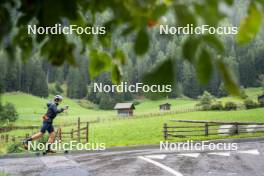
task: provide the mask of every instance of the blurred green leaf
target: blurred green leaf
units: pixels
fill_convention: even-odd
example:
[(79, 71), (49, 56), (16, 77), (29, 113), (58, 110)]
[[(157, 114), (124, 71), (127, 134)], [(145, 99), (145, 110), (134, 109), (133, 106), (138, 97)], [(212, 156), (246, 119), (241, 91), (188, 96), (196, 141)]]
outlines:
[(111, 67), (111, 58), (107, 53), (103, 52), (98, 52), (98, 51), (94, 49), (90, 51), (89, 66), (89, 72), (92, 79), (100, 74), (101, 72), (106, 71)]
[(131, 33), (131, 31), (132, 33), (135, 28), (135, 26), (133, 25), (128, 26), (126, 29), (123, 30), (121, 34), (124, 36), (125, 36)]
[(77, 18), (78, 14), (77, 7), (77, 1), (67, 0), (55, 0), (57, 1), (51, 0), (46, 0), (39, 4), (38, 16), (40, 21), (40, 25), (47, 26), (52, 26), (57, 23), (61, 22), (62, 18), (63, 17), (67, 17), (67, 18), (72, 20)]
[(182, 4), (178, 5), (176, 5), (175, 8), (175, 12), (177, 20), (178, 25), (181, 26), (187, 26), (189, 24), (194, 24), (192, 25), (196, 26), (196, 20), (194, 14), (192, 14), (186, 5)]
[(7, 35), (10, 31), (11, 33), (10, 29), (11, 31), (12, 24), (10, 16), (8, 10), (2, 6), (0, 6), (0, 43), (6, 34)]
[(249, 12), (248, 16), (244, 19), (242, 21), (240, 26), (239, 31), (237, 35), (237, 39), (238, 43), (243, 44), (250, 42), (256, 35), (260, 28), (262, 23), (262, 13), (259, 11), (254, 3), (251, 3), (249, 10)]
[[(143, 78), (143, 83), (149, 85), (161, 85), (159, 86), (165, 85), (169, 85), (173, 86), (175, 82), (174, 71), (174, 65), (173, 61), (169, 58), (167, 59), (152, 69), (151, 70), (151, 71), (146, 73)], [(156, 99), (164, 97), (168, 95), (170, 93), (168, 92), (149, 92), (148, 95), (149, 95), (153, 98), (157, 98)]]
[(112, 73), (111, 71), (112, 79), (112, 83), (117, 84), (119, 84), (121, 81), (121, 77), (122, 77), (120, 69), (118, 65), (116, 64), (114, 64), (112, 68)]
[(224, 47), (222, 43), (217, 36), (213, 35), (204, 35), (202, 38), (204, 41), (205, 42), (210, 46), (212, 46), (220, 53), (224, 52)]
[(213, 71), (213, 67), (210, 54), (206, 49), (202, 49), (197, 61), (196, 66), (196, 70), (199, 82), (202, 84), (204, 84), (208, 83), (211, 77)]
[(145, 29), (141, 29), (138, 33), (136, 37), (136, 40), (134, 45), (134, 49), (137, 55), (142, 55), (146, 53), (149, 47), (149, 38), (147, 33)]
[(223, 1), (215, 0), (205, 0), (204, 3), (205, 4), (197, 3), (195, 4), (195, 8), (196, 14), (202, 17), (203, 21), (203, 23), (212, 26), (217, 26), (219, 21), (225, 17), (225, 14), (223, 12), (219, 11), (219, 3)]
[(239, 86), (238, 85), (233, 77), (233, 76), (230, 72), (230, 71), (222, 60), (218, 59), (216, 62), (216, 65), (219, 73), (224, 83), (224, 85), (227, 91), (231, 94), (237, 96), (241, 95), (240, 94)]
[(171, 59), (167, 59), (160, 64), (159, 64), (155, 67), (149, 72), (144, 75), (143, 82), (150, 85), (155, 85), (153, 84), (161, 85), (165, 85), (170, 84), (168, 85), (173, 85), (174, 81), (174, 74), (173, 65), (174, 65)]
[(156, 6), (154, 10), (153, 9), (153, 13), (152, 18), (156, 20), (158, 19), (167, 12), (167, 6), (165, 4), (161, 4), (161, 5)]
[(187, 38), (183, 45), (183, 57), (189, 61), (189, 62), (193, 63), (195, 60), (196, 53), (200, 43), (200, 40), (197, 38), (193, 36), (191, 36)]
[(13, 43), (20, 47), (22, 51), (21, 50), (22, 54), (22, 58), (24, 61), (29, 59), (30, 58), (32, 53), (33, 43), (32, 43), (33, 41), (29, 34), (27, 32), (26, 27), (21, 27), (18, 32), (18, 33), (14, 39)]
[(105, 34), (99, 35), (98, 38), (100, 42), (102, 45), (102, 46), (107, 47), (111, 47), (111, 33), (107, 33)]
[(5, 49), (8, 57), (10, 59), (8, 60), (14, 61), (16, 57), (15, 54), (16, 50), (15, 46), (13, 46), (9, 44), (10, 45), (7, 45)]
[(234, 0), (225, 0), (226, 4), (231, 5), (233, 4)]
[(114, 58), (120, 60), (118, 61), (122, 64), (120, 65), (124, 65), (126, 60), (126, 57), (122, 50), (118, 49), (116, 49), (114, 53)]
[(58, 35), (54, 35), (50, 36), (49, 40), (45, 43), (41, 49), (41, 53), (42, 55), (46, 55), (53, 65), (61, 66), (66, 60), (70, 65), (76, 66), (75, 58), (73, 54), (73, 52), (76, 46), (72, 43), (67, 42), (65, 36), (62, 34)]

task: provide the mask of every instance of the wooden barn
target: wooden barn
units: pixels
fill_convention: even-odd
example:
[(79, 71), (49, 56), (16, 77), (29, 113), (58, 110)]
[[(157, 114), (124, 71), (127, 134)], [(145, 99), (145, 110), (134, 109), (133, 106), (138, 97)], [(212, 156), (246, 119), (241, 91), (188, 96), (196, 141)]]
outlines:
[(117, 114), (120, 116), (133, 116), (133, 111), (135, 108), (134, 104), (132, 103), (117, 103), (114, 108), (116, 111), (117, 109)]
[(170, 110), (171, 106), (172, 105), (168, 103), (164, 103), (164, 104), (159, 105), (160, 111), (163, 111)]
[(260, 95), (262, 96), (258, 96), (258, 102), (264, 102), (264, 95)]

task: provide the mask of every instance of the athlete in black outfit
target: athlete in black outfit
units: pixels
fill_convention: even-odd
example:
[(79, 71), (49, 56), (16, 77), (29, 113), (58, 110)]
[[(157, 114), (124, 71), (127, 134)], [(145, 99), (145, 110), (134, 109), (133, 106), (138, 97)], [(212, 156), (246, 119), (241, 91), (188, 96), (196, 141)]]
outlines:
[(48, 144), (48, 148), (47, 152), (52, 152), (50, 149), (50, 144), (52, 144), (54, 142), (55, 138), (55, 134), (53, 125), (53, 121), (57, 115), (67, 109), (68, 109), (68, 105), (64, 108), (59, 109), (57, 108), (58, 106), (62, 101), (62, 96), (58, 95), (57, 94), (54, 98), (54, 102), (50, 103), (47, 104), (48, 108), (47, 112), (43, 117), (43, 124), (41, 128), (40, 132), (28, 138), (23, 141), (24, 146), (27, 150), (28, 146), (28, 142), (31, 141), (36, 140), (42, 137), (47, 130), (49, 134)]

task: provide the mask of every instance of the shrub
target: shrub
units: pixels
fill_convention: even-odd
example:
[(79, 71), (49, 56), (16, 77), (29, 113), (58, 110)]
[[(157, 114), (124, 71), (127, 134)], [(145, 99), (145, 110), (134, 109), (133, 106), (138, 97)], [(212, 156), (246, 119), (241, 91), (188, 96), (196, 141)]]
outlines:
[(209, 111), (211, 109), (211, 105), (207, 104), (205, 104), (202, 106), (202, 110), (205, 111)]
[(140, 103), (141, 102), (136, 100), (132, 103), (135, 105), (139, 105)]
[(243, 88), (242, 90), (241, 88), (240, 95), (242, 99), (244, 99), (248, 98), (248, 96)]
[(3, 124), (5, 124), (9, 122), (15, 122), (18, 118), (18, 114), (13, 104), (7, 103), (7, 104), (3, 106), (1, 104), (0, 107), (1, 105), (0, 110), (0, 125)]
[(216, 102), (212, 104), (210, 109), (213, 110), (223, 110), (224, 108), (222, 104), (222, 102), (218, 102), (220, 101)]
[(244, 101), (244, 106), (245, 104), (246, 109), (253, 109), (258, 107), (258, 104), (252, 100), (248, 99)]
[(60, 83), (56, 82), (55, 86), (55, 90), (60, 94), (63, 93), (63, 89), (61, 88)]
[(230, 110), (236, 110), (237, 108), (237, 107), (236, 103), (232, 102), (226, 102), (225, 104), (225, 108), (224, 109), (229, 111)]
[(10, 144), (7, 148), (7, 153), (19, 153), (23, 152), (23, 147), (22, 149), (21, 143), (12, 143), (14, 144)]
[(202, 110), (210, 110), (212, 101), (214, 100), (214, 98), (209, 92), (205, 91), (202, 96), (199, 96), (200, 102), (198, 105), (199, 106), (203, 107), (202, 108)]
[(259, 101), (259, 107), (264, 107), (264, 101)]

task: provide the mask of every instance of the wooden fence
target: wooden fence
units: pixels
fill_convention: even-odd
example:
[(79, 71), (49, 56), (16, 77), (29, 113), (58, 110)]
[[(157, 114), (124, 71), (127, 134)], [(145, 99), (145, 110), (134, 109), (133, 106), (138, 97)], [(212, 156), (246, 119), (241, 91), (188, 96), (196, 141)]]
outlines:
[[(80, 118), (78, 117), (77, 123), (72, 123), (71, 126), (72, 126), (76, 125), (76, 129), (73, 129), (72, 127), (71, 131), (64, 131), (64, 128), (62, 127), (56, 127), (58, 130), (56, 132), (57, 135), (55, 136), (59, 135), (59, 139), (62, 140), (66, 141), (67, 140), (77, 140), (78, 142), (82, 142), (82, 139), (85, 139), (85, 143), (89, 141), (89, 132), (90, 124), (92, 123), (96, 123), (99, 121), (89, 121), (81, 122)], [(30, 136), (30, 134), (28, 133), (24, 134), (26, 135), (21, 136), (5, 134), (0, 135), (0, 142), (4, 142), (8, 143), (9, 142), (13, 142), (20, 141)], [(15, 126), (17, 127), (12, 126), (14, 127), (5, 127), (5, 131), (4, 131), (1, 133), (7, 132), (11, 130), (22, 129), (38, 129), (41, 127), (39, 126), (28, 126), (20, 127), (22, 128)], [(32, 134), (37, 132), (38, 131), (33, 132), (32, 130)]]
[(185, 113), (199, 111), (202, 109), (199, 107), (193, 107), (191, 108), (185, 108), (173, 110), (157, 112), (142, 114), (135, 115), (131, 116), (120, 116), (109, 118), (102, 118), (98, 117), (96, 121), (99, 123), (102, 122), (107, 122), (123, 120), (129, 120), (140, 119), (156, 117), (167, 115), (170, 115), (182, 113)]
[(164, 123), (163, 127), (163, 131), (164, 139), (167, 140), (174, 138), (180, 138), (198, 136), (222, 135), (224, 136), (237, 135), (245, 133), (255, 133), (264, 132), (264, 123), (250, 122), (229, 122), (209, 121), (187, 120), (170, 120), (170, 122), (173, 122), (172, 125), (168, 125), (168, 123)]
[(8, 125), (10, 126), (0, 127), (0, 133), (5, 133), (13, 130), (26, 129), (30, 130), (39, 129), (39, 126), (33, 126), (35, 125), (29, 126), (18, 126)]
[[(68, 139), (72, 140), (76, 140), (75, 139), (79, 142), (81, 142), (81, 139), (85, 139), (86, 144), (88, 141), (89, 143), (89, 127), (91, 123), (97, 123), (97, 121), (83, 122), (80, 121), (80, 118), (78, 118), (77, 124), (77, 128), (75, 129), (71, 129), (71, 131), (65, 132), (62, 131), (61, 133), (62, 137), (61, 136), (62, 140)], [(80, 125), (85, 124), (83, 127)]]

